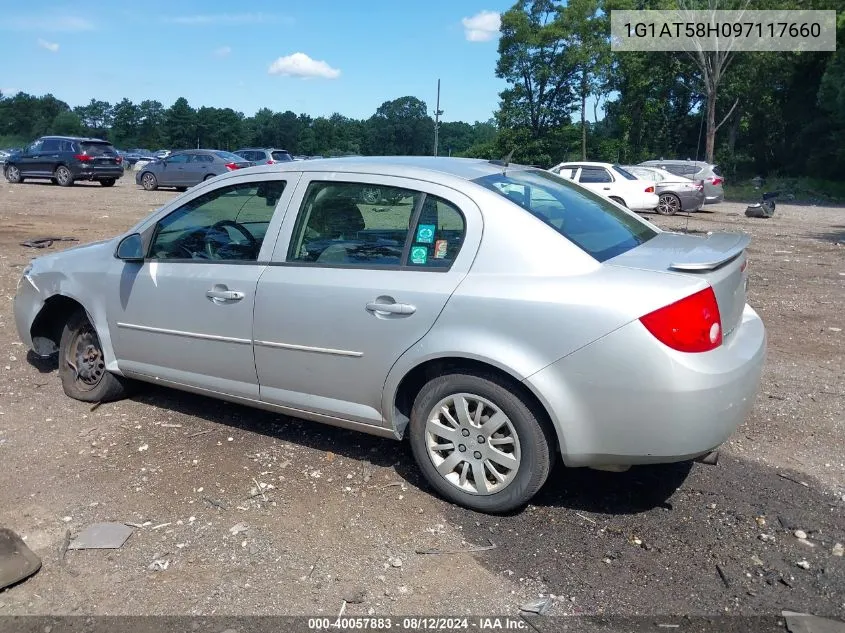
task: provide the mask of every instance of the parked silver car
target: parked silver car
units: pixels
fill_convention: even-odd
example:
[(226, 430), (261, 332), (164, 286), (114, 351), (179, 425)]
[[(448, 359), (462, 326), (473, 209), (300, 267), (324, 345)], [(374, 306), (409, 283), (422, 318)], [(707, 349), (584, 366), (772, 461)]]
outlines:
[(660, 168), (695, 181), (700, 180), (704, 182), (705, 204), (710, 204), (722, 202), (725, 196), (724, 191), (724, 179), (720, 166), (702, 161), (680, 160), (661, 160), (642, 161), (640, 165)]
[[(565, 465), (611, 469), (696, 458), (723, 444), (752, 408), (765, 356), (766, 334), (762, 321), (746, 301), (748, 236), (721, 232), (704, 237), (666, 232), (598, 195), (544, 170), (473, 159), (395, 157), (299, 161), (230, 172), (179, 196), (119, 237), (36, 258), (23, 272), (13, 305), (19, 337), (40, 356), (58, 353), (60, 378), (66, 395), (89, 403), (121, 398), (135, 378), (391, 438), (408, 437), (417, 462), (433, 488), (451, 501), (482, 511), (499, 512), (520, 507), (540, 489), (558, 455)], [(378, 206), (365, 203), (363, 189), (384, 188)]]
[(161, 159), (157, 158), (137, 169), (135, 176), (136, 184), (149, 191), (155, 190), (160, 187), (173, 187), (181, 191), (221, 174), (255, 165), (256, 164), (230, 152), (218, 150), (189, 150), (172, 153)]
[(641, 179), (654, 182), (659, 201), (655, 210), (662, 215), (673, 215), (678, 212), (692, 212), (701, 209), (705, 201), (703, 181), (694, 181), (656, 167), (636, 166), (625, 166), (624, 169)]

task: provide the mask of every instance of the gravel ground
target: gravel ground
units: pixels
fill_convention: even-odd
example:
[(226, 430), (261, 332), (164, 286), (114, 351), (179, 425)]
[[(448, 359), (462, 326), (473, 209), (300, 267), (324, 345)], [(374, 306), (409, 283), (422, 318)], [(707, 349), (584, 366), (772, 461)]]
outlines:
[[(695, 232), (724, 229), (750, 232), (750, 303), (761, 312), (770, 332), (769, 353), (762, 388), (751, 416), (728, 443), (718, 466), (691, 464), (633, 469), (624, 475), (558, 468), (531, 507), (510, 516), (490, 517), (455, 507), (433, 496), (418, 475), (407, 445), (155, 387), (146, 387), (133, 399), (96, 408), (64, 398), (53, 366), (31, 359), (17, 339), (10, 305), (22, 266), (39, 252), (18, 245), (22, 239), (68, 234), (86, 242), (117, 234), (175, 194), (138, 190), (128, 177), (111, 189), (82, 184), (68, 189), (38, 184), (0, 185), (0, 517), (0, 525), (16, 530), (45, 562), (39, 574), (0, 594), (0, 614), (170, 614), (174, 615), (337, 614), (346, 600), (346, 614), (518, 614), (521, 604), (550, 597), (550, 614), (776, 614), (785, 609), (845, 618), (845, 561), (837, 544), (845, 543), (845, 399), (845, 316), (845, 209), (781, 205), (769, 221), (745, 218), (740, 205), (723, 203), (691, 217), (651, 218), (665, 228)], [(120, 550), (61, 552), (66, 535), (98, 521), (132, 522), (140, 526)]]

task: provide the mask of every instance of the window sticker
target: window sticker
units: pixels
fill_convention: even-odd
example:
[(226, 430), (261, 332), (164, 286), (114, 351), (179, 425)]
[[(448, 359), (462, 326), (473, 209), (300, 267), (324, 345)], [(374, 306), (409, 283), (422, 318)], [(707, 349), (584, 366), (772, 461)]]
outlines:
[(438, 259), (442, 259), (447, 257), (448, 244), (447, 240), (438, 240), (435, 242), (433, 258)]
[(430, 244), (434, 242), (434, 235), (436, 228), (436, 226), (432, 224), (420, 224), (417, 229), (416, 242), (423, 244)]
[(410, 253), (411, 263), (414, 264), (423, 265), (427, 263), (428, 253), (428, 248), (424, 246), (413, 246)]

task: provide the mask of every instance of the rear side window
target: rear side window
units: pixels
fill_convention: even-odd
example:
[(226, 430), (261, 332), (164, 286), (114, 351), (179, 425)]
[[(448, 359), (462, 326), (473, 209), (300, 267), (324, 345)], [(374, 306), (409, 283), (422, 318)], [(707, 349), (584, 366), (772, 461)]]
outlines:
[(711, 168), (714, 174), (719, 177), (722, 177), (723, 175), (721, 168), (717, 165), (712, 165)]
[(117, 153), (114, 147), (108, 143), (86, 142), (80, 142), (80, 148), (82, 152), (90, 156), (116, 156)]
[(214, 154), (220, 158), (233, 162), (240, 162), (244, 160), (242, 157), (230, 152), (222, 151), (215, 151)]
[(619, 165), (614, 165), (613, 170), (624, 178), (628, 180), (637, 180), (637, 177), (632, 174)]
[(44, 139), (41, 149), (42, 152), (56, 152), (60, 151), (60, 143), (58, 139)]
[(291, 156), (288, 152), (278, 151), (272, 151), (272, 160), (279, 162), (287, 162), (293, 160)]
[(631, 213), (622, 210), (600, 196), (577, 186), (551, 173), (540, 170), (522, 170), (494, 174), (473, 180), (478, 184), (485, 187), (510, 200), (525, 211), (530, 213), (596, 259), (602, 262), (634, 248), (651, 239), (657, 234), (655, 230)]

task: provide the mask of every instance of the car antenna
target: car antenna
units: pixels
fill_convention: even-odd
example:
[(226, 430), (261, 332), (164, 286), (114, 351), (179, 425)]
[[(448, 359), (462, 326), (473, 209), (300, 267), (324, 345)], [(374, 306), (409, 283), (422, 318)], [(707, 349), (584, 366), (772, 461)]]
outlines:
[(505, 175), (506, 170), (512, 158), (514, 152), (514, 148), (502, 159), (498, 160), (494, 159), (489, 161), (491, 164), (500, 165), (503, 167), (502, 175)]

